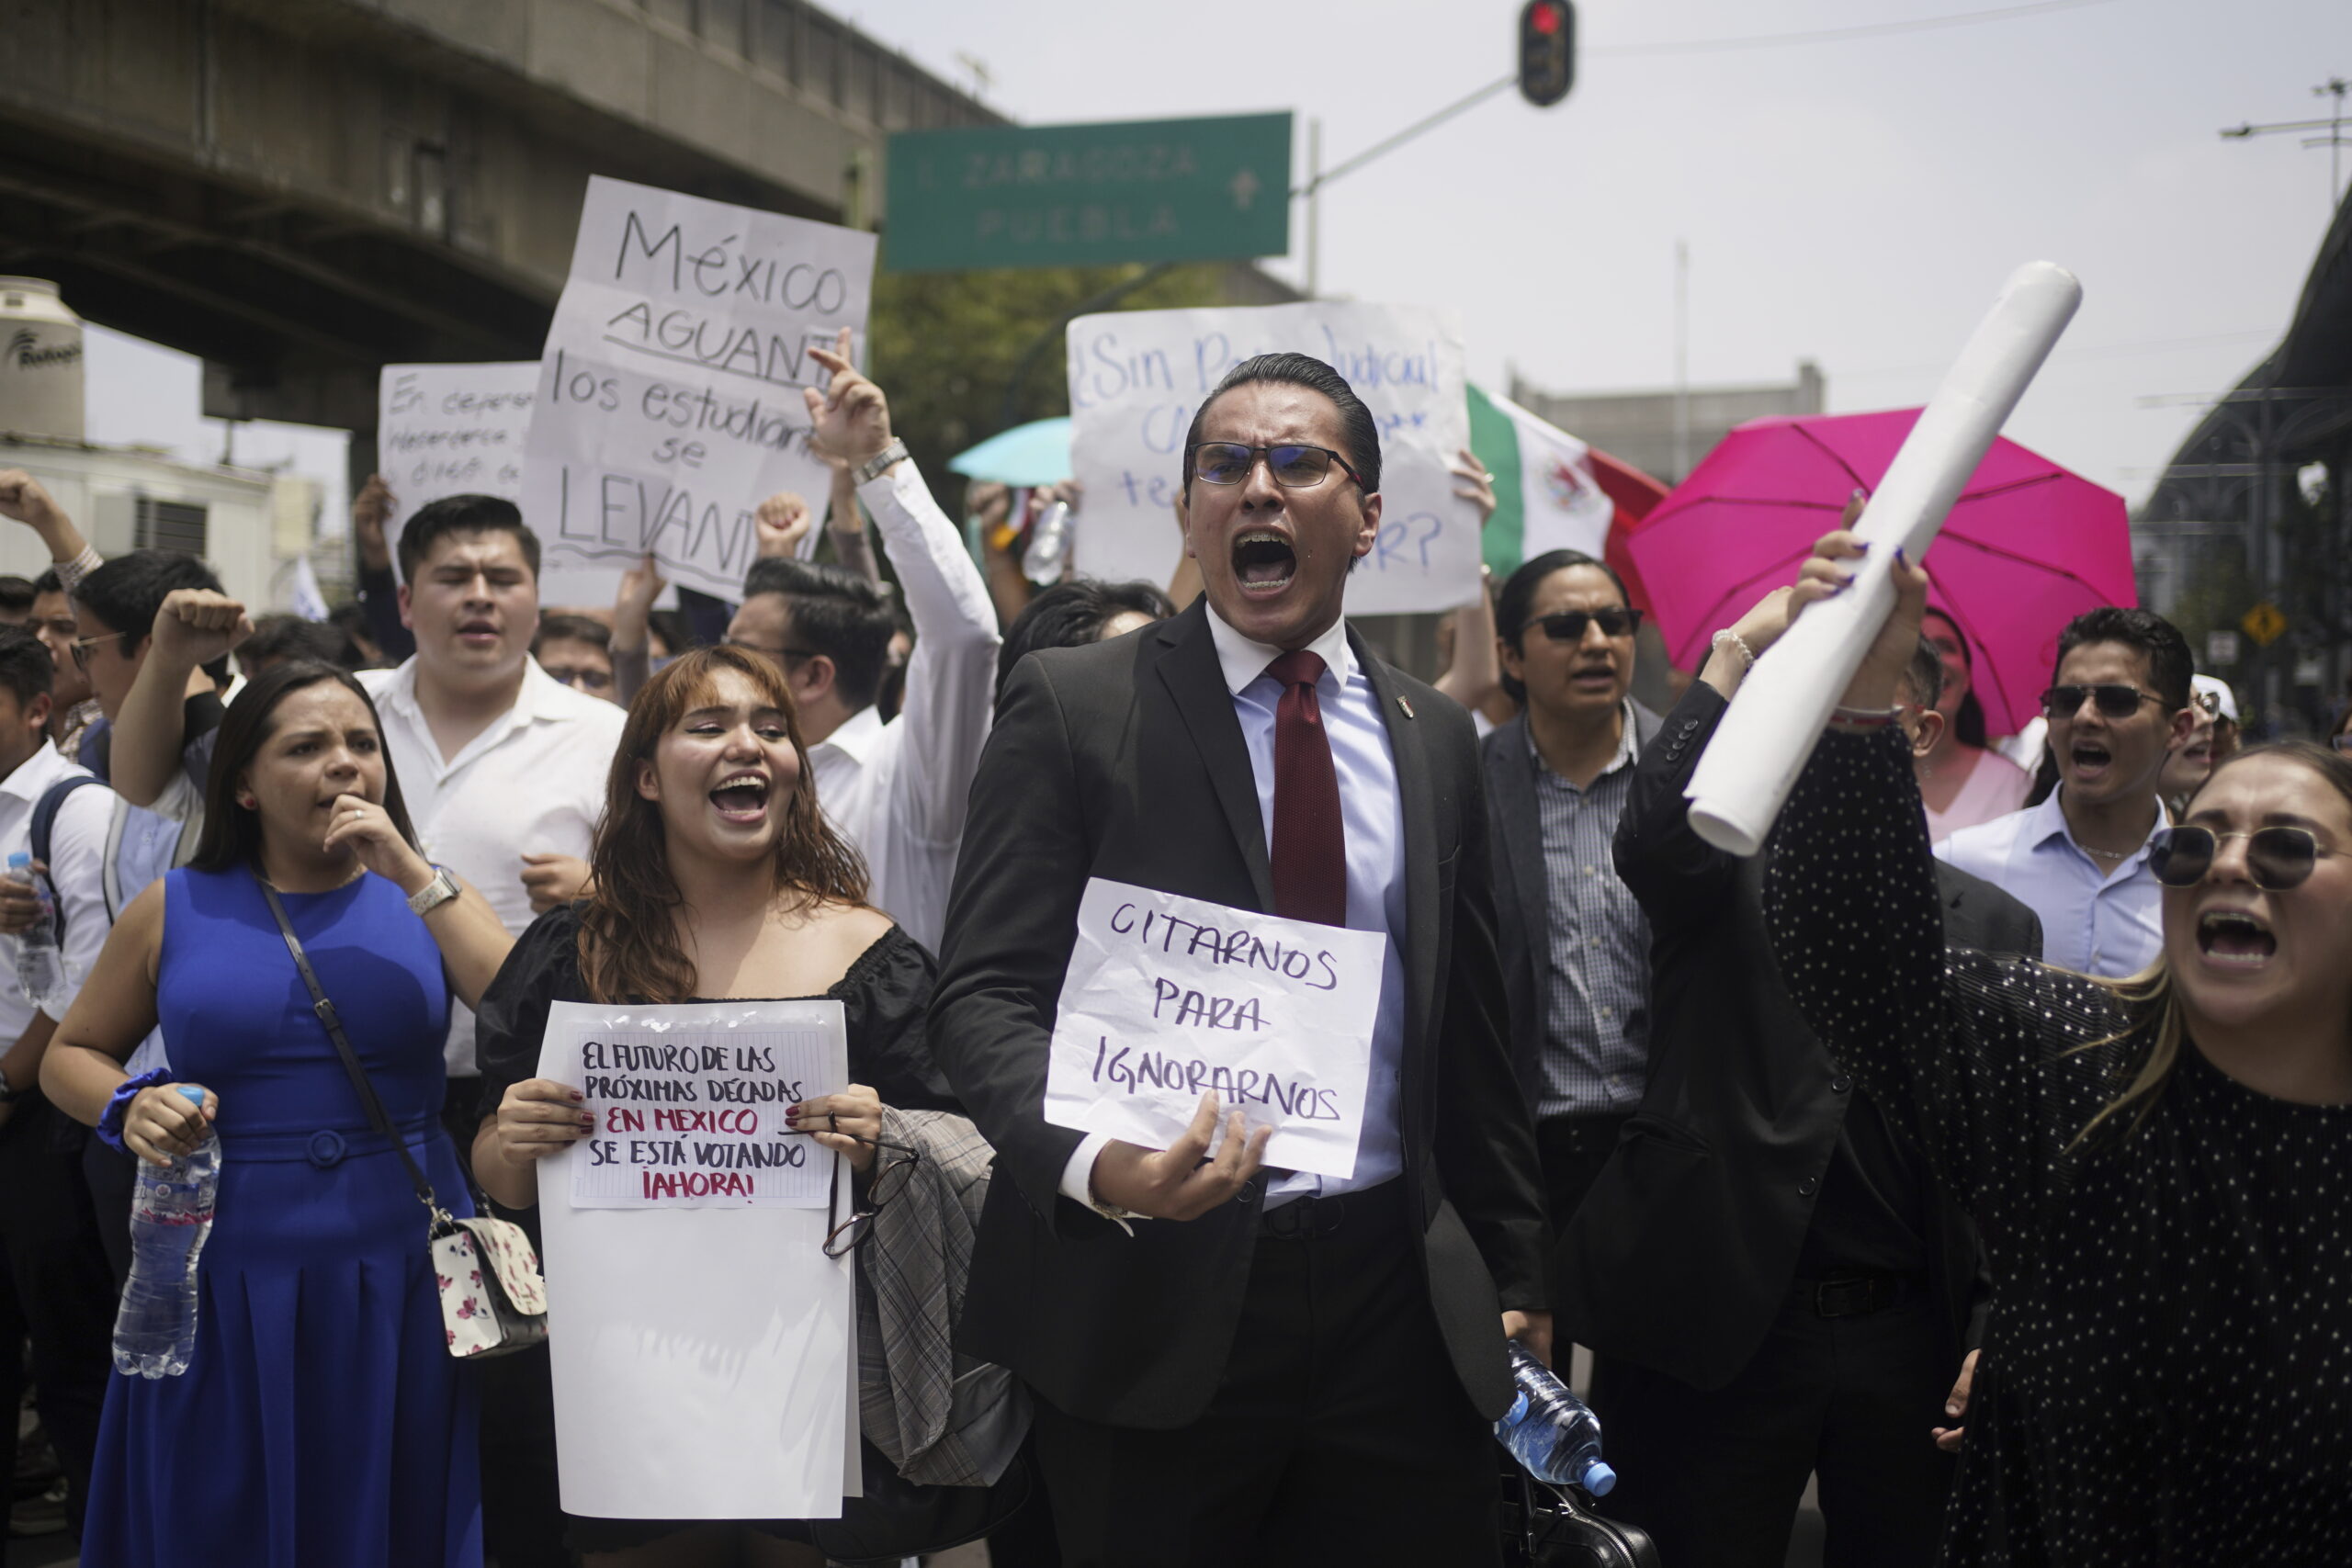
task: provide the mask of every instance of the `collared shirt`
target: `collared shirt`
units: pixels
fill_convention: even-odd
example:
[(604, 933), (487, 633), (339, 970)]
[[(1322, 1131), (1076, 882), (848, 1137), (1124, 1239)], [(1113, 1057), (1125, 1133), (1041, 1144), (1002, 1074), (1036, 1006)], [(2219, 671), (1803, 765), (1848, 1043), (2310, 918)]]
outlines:
[[(1295, 1172), (1270, 1173), (1269, 1206), (1295, 1197), (1344, 1192), (1385, 1182), (1402, 1174), (1400, 1101), (1405, 1002), (1401, 942), (1407, 917), (1402, 805), (1394, 754), (1376, 695), (1347, 641), (1343, 618), (1307, 646), (1326, 663), (1317, 692), (1340, 789), (1347, 867), (1347, 928), (1384, 933), (1386, 942), (1363, 1118), (1353, 1171), (1346, 1179)], [(1274, 802), (1274, 728), (1283, 688), (1265, 670), (1283, 650), (1243, 637), (1208, 607), (1208, 624), (1248, 751), (1271, 855)], [(1064, 1173), (1062, 1190), (1080, 1202), (1089, 1202), (1092, 1164), (1109, 1137), (1092, 1134), (1078, 1146)]]
[[(63, 987), (40, 1010), (54, 1021), (62, 1020), (95, 963), (111, 927), (105, 894), (105, 846), (116, 795), (103, 786), (77, 788), (63, 799), (51, 828), (49, 882), (55, 887), (65, 922), (62, 953)], [(29, 852), (32, 812), (46, 789), (62, 779), (89, 773), (46, 743), (0, 782), (0, 868), (10, 854)], [(13, 966), (19, 950), (17, 938), (2, 940), (10, 971), (0, 978), (0, 1047), (14, 1042), (33, 1021), (35, 1009), (17, 985)], [(9, 1087), (20, 1091), (32, 1086), (19, 1082)]]
[(1601, 773), (1581, 788), (1546, 766), (1529, 734), (1526, 762), (1532, 769), (1546, 877), (1549, 951), (1544, 972), (1545, 1044), (1542, 1064), (1544, 1082), (1536, 1109), (1539, 1118), (1628, 1112), (1637, 1108), (1646, 1086), (1650, 931), (1637, 899), (1615, 874), (1612, 845), (1618, 822), (1631, 788), (1639, 750), (1634, 709), (1629, 701), (1622, 706), (1622, 737), (1616, 752)]
[(990, 723), (999, 636), (985, 581), (964, 548), (960, 534), (935, 503), (914, 464), (906, 462), (859, 488), (859, 497), (873, 516), (916, 632), (899, 715), (886, 724), (870, 705), (808, 750), (819, 802), (836, 829), (864, 857), (871, 876), (870, 899), (929, 950), (938, 948), (973, 780)]
[[(417, 660), (413, 657), (395, 670), (356, 673), (379, 708), (389, 758), (426, 858), (453, 871), (480, 891), (511, 932), (520, 934), (535, 918), (522, 879), (525, 853), (552, 853), (587, 859), (604, 807), (606, 776), (626, 721), (625, 710), (562, 685), (528, 660), (515, 703), (453, 757), (445, 760), (416, 696)], [(473, 1013), (453, 999), (446, 1058), (452, 1077), (476, 1077)]]
[(2075, 842), (2060, 805), (2063, 784), (2041, 804), (1952, 834), (1934, 847), (1937, 856), (2006, 890), (2033, 910), (2042, 926), (2046, 964), (2109, 979), (2132, 975), (2153, 964), (2162, 950), (2161, 886), (2149, 862), (2150, 845), (2166, 819), (2157, 809), (2146, 842), (2111, 869), (2090, 856)]

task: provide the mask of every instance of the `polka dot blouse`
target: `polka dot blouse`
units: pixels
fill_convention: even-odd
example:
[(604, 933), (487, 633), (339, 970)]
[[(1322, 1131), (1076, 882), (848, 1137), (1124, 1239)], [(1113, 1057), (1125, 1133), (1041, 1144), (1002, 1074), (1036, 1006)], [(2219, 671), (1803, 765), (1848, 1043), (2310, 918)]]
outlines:
[(2086, 1145), (2075, 1136), (2128, 1079), (2145, 1045), (2112, 1040), (2133, 1021), (2103, 987), (2033, 963), (1945, 948), (1929, 849), (1908, 753), (1894, 730), (1826, 736), (1781, 820), (1767, 883), (1768, 915), (1786, 983), (1825, 1042), (1888, 1111), (1914, 1119), (1933, 1168), (1979, 1224), (1994, 1265), (1996, 1297), (1947, 1530), (1947, 1564), (2352, 1566), (2352, 1108), (2296, 1105), (2259, 1095), (2221, 1074), (2188, 1044), (2149, 1119), (2126, 1138), (2105, 1127)]

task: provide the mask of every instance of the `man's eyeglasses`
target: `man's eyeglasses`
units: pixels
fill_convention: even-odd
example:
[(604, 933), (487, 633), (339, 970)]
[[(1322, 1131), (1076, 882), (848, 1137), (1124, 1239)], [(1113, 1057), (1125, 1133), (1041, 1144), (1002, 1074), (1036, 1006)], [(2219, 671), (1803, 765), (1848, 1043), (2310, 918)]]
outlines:
[(2041, 712), (2051, 719), (2072, 718), (2078, 713), (2086, 698), (2095, 700), (2099, 716), (2118, 722), (2133, 716), (2142, 703), (2162, 703), (2162, 699), (2124, 683), (2055, 685), (2041, 694)]
[(1634, 607), (1611, 606), (1593, 611), (1571, 610), (1536, 617), (1522, 626), (1521, 633), (1540, 627), (1548, 640), (1576, 643), (1584, 639), (1589, 625), (1598, 624), (1605, 637), (1614, 639), (1634, 636), (1643, 621), (1643, 611)]
[(123, 632), (115, 632), (90, 637), (76, 639), (68, 646), (77, 668), (86, 670), (89, 662), (89, 650), (97, 645), (116, 640), (130, 635)]
[(2256, 886), (2267, 891), (2284, 891), (2299, 886), (2312, 874), (2319, 859), (2335, 852), (2322, 848), (2310, 829), (2288, 825), (2271, 825), (2245, 833), (2219, 833), (2201, 826), (2189, 825), (2163, 829), (2150, 848), (2150, 865), (2160, 883), (2172, 887), (2190, 887), (2204, 879), (2211, 870), (2221, 840), (2242, 838), (2247, 840), (2246, 865)]
[(541, 665), (545, 672), (561, 683), (575, 689), (601, 694), (613, 684), (613, 676), (610, 671), (599, 668), (556, 665)]
[(1317, 446), (1295, 444), (1258, 446), (1212, 441), (1193, 446), (1189, 457), (1193, 477), (1215, 485), (1236, 485), (1245, 481), (1261, 455), (1275, 483), (1286, 488), (1311, 488), (1320, 483), (1334, 462), (1361, 486), (1362, 475), (1338, 452)]
[(904, 1190), (922, 1156), (913, 1148), (856, 1134), (842, 1134), (876, 1148), (876, 1167), (867, 1183), (865, 1202), (855, 1205), (847, 1221), (837, 1221), (842, 1162), (836, 1162), (828, 1207), (828, 1230), (823, 1244), (824, 1256), (838, 1259), (859, 1248), (872, 1233), (875, 1215)]

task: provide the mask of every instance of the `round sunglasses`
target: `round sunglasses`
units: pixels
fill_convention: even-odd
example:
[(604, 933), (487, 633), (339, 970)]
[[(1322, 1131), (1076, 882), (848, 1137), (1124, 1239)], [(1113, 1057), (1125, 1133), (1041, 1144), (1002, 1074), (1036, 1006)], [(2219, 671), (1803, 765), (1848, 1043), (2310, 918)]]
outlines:
[(2302, 884), (2312, 873), (2319, 859), (2336, 852), (2321, 847), (2311, 829), (2285, 825), (2267, 826), (2249, 832), (2217, 833), (2208, 828), (2191, 825), (2165, 829), (2157, 835), (2150, 849), (2150, 866), (2160, 883), (2172, 887), (2190, 887), (2208, 876), (2222, 840), (2246, 839), (2246, 863), (2256, 886), (2267, 891), (2285, 891)]

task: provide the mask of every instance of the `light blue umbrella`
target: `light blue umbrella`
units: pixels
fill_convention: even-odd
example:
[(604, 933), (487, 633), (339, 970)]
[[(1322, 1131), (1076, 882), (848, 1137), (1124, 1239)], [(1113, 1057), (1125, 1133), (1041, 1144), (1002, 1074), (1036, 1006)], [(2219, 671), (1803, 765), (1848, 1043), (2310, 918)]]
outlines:
[(975, 479), (1020, 488), (1057, 483), (1071, 478), (1070, 419), (1065, 416), (1036, 421), (1002, 432), (952, 457), (947, 465), (952, 471)]

